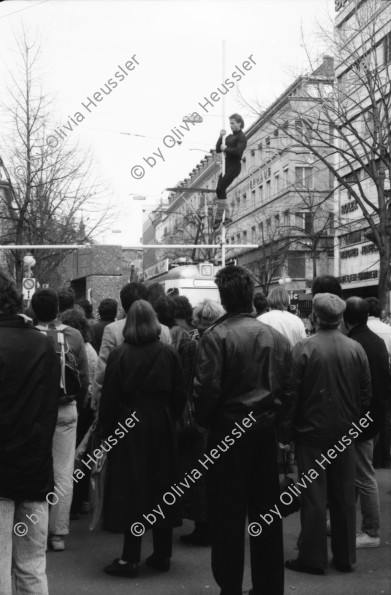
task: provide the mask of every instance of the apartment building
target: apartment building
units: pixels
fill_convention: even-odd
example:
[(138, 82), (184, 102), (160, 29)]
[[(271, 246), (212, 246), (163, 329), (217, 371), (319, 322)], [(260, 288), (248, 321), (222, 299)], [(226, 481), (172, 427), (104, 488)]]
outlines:
[[(350, 190), (335, 182), (339, 188), (336, 193), (335, 212), (336, 228), (334, 274), (339, 278), (345, 295), (377, 296), (383, 293), (383, 307), (389, 298), (386, 286), (389, 280), (389, 236), (390, 166), (389, 152), (390, 134), (391, 85), (390, 78), (391, 52), (391, 3), (380, 0), (336, 0), (335, 41), (340, 58), (335, 65), (339, 101), (345, 97), (345, 131), (350, 128), (350, 135), (341, 133), (337, 143), (339, 156), (338, 169), (341, 176), (351, 185)], [(380, 235), (375, 238), (369, 219), (373, 222)], [(381, 266), (379, 245), (384, 253)], [(356, 192), (359, 196), (359, 200), (354, 196)]]

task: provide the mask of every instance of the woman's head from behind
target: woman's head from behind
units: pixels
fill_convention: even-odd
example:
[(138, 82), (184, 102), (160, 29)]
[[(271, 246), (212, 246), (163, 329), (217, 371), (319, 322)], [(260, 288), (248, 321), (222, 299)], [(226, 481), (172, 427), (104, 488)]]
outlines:
[(222, 316), (225, 312), (223, 308), (219, 303), (209, 299), (205, 299), (204, 301), (199, 304), (194, 308), (193, 319), (193, 323), (196, 327), (200, 334), (208, 328), (218, 319)]
[(125, 342), (134, 345), (142, 345), (154, 342), (159, 339), (161, 328), (155, 312), (150, 303), (145, 300), (140, 299), (133, 303), (128, 312), (123, 333)]

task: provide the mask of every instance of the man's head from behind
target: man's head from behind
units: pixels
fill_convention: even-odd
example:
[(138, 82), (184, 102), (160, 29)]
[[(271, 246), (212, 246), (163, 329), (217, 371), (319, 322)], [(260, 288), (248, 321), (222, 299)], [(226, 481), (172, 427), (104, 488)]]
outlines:
[(132, 305), (135, 301), (140, 299), (147, 300), (147, 291), (146, 286), (141, 283), (137, 282), (130, 282), (121, 289), (120, 296), (121, 303), (124, 311), (127, 313)]
[(254, 283), (251, 272), (246, 268), (239, 266), (228, 266), (219, 270), (215, 279), (220, 295), (221, 302), (223, 306), (228, 314), (243, 313), (253, 313)]
[(318, 293), (313, 299), (313, 311), (315, 315), (315, 324), (321, 329), (326, 330), (337, 329), (342, 320), (342, 317), (346, 307), (345, 301), (334, 294), (328, 293)]
[(106, 298), (101, 301), (98, 307), (98, 311), (100, 320), (105, 321), (114, 321), (117, 315), (118, 305), (117, 300), (110, 298)]
[(368, 304), (369, 310), (368, 314), (375, 317), (380, 318), (381, 310), (380, 303), (377, 297), (369, 297), (365, 300)]
[(346, 309), (343, 316), (345, 325), (348, 330), (358, 325), (363, 325), (367, 324), (369, 310), (369, 306), (366, 300), (362, 298), (358, 297), (349, 297), (346, 301)]
[(12, 279), (7, 276), (4, 272), (0, 271), (0, 312), (7, 315), (14, 315), (21, 311), (22, 303), (22, 298), (17, 291), (16, 286)]
[(76, 295), (74, 290), (70, 287), (61, 289), (58, 293), (59, 312), (63, 312), (74, 307), (75, 303)]
[(39, 322), (51, 322), (57, 318), (59, 310), (59, 298), (57, 293), (53, 290), (49, 288), (44, 289), (38, 289), (34, 294), (32, 298), (31, 305)]
[(320, 293), (328, 293), (333, 294), (339, 297), (342, 297), (342, 290), (341, 286), (336, 277), (329, 275), (320, 275), (322, 276), (315, 277), (312, 284), (312, 292), (313, 296)]
[(266, 312), (269, 306), (267, 298), (263, 293), (256, 293), (254, 297), (253, 303), (256, 310), (256, 312), (257, 316), (262, 314)]

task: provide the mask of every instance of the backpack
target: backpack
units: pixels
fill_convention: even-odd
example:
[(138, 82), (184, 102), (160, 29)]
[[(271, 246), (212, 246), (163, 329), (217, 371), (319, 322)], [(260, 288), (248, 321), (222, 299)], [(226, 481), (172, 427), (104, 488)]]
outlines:
[(57, 326), (53, 325), (47, 327), (39, 325), (36, 328), (48, 337), (56, 352), (60, 361), (61, 371), (59, 391), (59, 397), (62, 401), (71, 402), (77, 397), (81, 390), (81, 384), (80, 377), (75, 356), (70, 350), (63, 331), (68, 327), (62, 324)]

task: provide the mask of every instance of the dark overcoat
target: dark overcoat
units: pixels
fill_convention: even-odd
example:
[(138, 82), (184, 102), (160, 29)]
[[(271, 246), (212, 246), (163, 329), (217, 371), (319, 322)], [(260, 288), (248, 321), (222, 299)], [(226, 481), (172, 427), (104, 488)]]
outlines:
[(47, 337), (37, 330), (20, 315), (10, 316), (0, 313), (0, 497), (21, 501), (44, 501), (47, 493), (53, 489), (52, 440), (56, 424), (58, 409), (58, 396), (60, 380), (60, 365), (59, 360)]
[[(170, 488), (178, 481), (177, 442), (175, 424), (185, 405), (186, 397), (181, 362), (175, 349), (157, 340), (147, 345), (135, 346), (126, 343), (112, 351), (108, 359), (100, 404), (99, 425), (101, 437), (116, 436), (118, 440), (109, 452), (108, 478), (104, 518), (104, 528), (113, 531), (122, 531), (136, 522), (144, 522), (146, 529), (150, 527), (143, 517), (159, 505), (163, 508), (164, 519), (158, 514), (155, 527), (172, 527), (181, 525), (180, 500), (168, 505), (164, 503), (163, 496), (168, 491), (176, 495)], [(133, 415), (138, 420), (123, 437), (119, 437), (118, 422), (126, 426), (125, 420)], [(173, 498), (169, 496), (168, 501), (172, 502)]]

